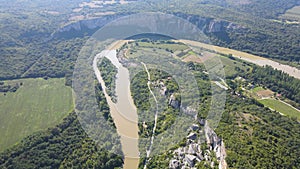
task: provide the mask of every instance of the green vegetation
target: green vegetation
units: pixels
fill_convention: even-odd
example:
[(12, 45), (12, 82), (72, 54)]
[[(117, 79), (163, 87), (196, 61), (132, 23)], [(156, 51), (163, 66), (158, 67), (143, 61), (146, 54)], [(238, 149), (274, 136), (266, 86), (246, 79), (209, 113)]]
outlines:
[[(285, 13), (285, 11), (299, 4), (298, 4), (297, 0), (288, 0), (284, 1), (280, 0), (267, 0), (263, 1), (255, 0), (248, 1), (244, 4), (236, 1), (218, 1), (220, 0), (201, 1), (195, 0), (187, 1), (180, 0), (175, 2), (168, 2), (175, 6), (171, 8), (162, 7), (160, 3), (157, 2), (153, 4), (156, 5), (154, 11), (157, 7), (161, 11), (165, 11), (184, 18), (195, 24), (209, 36), (212, 43), (215, 45), (226, 47), (254, 54), (265, 57), (283, 60), (291, 62), (299, 61), (299, 54), (297, 37), (300, 36), (300, 33), (297, 25), (273, 22), (271, 19), (277, 19), (279, 15)], [(222, 24), (227, 25), (232, 23), (238, 25), (236, 28), (230, 29), (223, 28), (214, 30), (209, 29), (208, 25), (213, 24), (221, 26)], [(207, 19), (200, 23), (199, 24), (199, 19)]]
[(278, 100), (274, 99), (262, 99), (264, 100), (259, 100), (259, 102), (266, 106), (267, 107), (268, 107), (281, 113), (290, 117), (296, 117), (299, 121), (300, 119), (300, 111), (299, 111), (292, 107)]
[(110, 122), (111, 125), (115, 125), (114, 124), (113, 120), (110, 114), (110, 110), (106, 99), (102, 90), (102, 88), (98, 81), (95, 81), (95, 89), (96, 97), (99, 108), (100, 111), (106, 120)]
[(138, 109), (142, 111), (148, 110), (150, 107), (150, 102), (149, 100), (150, 92), (147, 85), (148, 79), (148, 77), (146, 71), (142, 71), (144, 72), (139, 72), (131, 81), (130, 89), (132, 94), (132, 97), (134, 101), (134, 103), (137, 108)]
[[(216, 131), (219, 137), (220, 135), (225, 144), (228, 156), (226, 160), (230, 168), (274, 168), (278, 167), (283, 168), (292, 168), (299, 165), (298, 157), (300, 155), (296, 148), (300, 145), (299, 123), (293, 118), (282, 116), (278, 113), (270, 110), (254, 99), (236, 95), (229, 89), (225, 111), (222, 118), (219, 126)], [(251, 77), (258, 82), (258, 79), (278, 79), (279, 83), (275, 84), (275, 80), (273, 85), (279, 87), (279, 84), (286, 84), (279, 79), (284, 79), (292, 82), (288, 85), (297, 85), (296, 80), (270, 68), (266, 67), (258, 67), (230, 57), (220, 56), (225, 66), (225, 71), (232, 76), (227, 78), (240, 76)], [(190, 62), (186, 63), (194, 74), (200, 89), (201, 101), (198, 117), (205, 118), (210, 107), (210, 97), (211, 95), (209, 86), (210, 82), (207, 76), (203, 71), (205, 71), (204, 65)], [(169, 150), (161, 154), (152, 157), (149, 162), (148, 167), (155, 168), (167, 167), (171, 155)], [(131, 85), (140, 85), (140, 87), (135, 87), (131, 89), (134, 91), (147, 88), (147, 74), (144, 72), (136, 76)], [(167, 115), (165, 119), (159, 119), (162, 123), (158, 123), (158, 127), (170, 119)], [(263, 87), (255, 87), (252, 92), (257, 92), (265, 90)], [(198, 168), (205, 167), (204, 163), (197, 163)], [(262, 80), (257, 83), (262, 85), (267, 83)], [(151, 71), (151, 77), (155, 77), (155, 71)], [(137, 95), (141, 96), (141, 93), (135, 92), (134, 96)], [(140, 126), (142, 134), (146, 131)], [(134, 56), (139, 56), (137, 49)], [(245, 83), (252, 82), (245, 79)], [(151, 123), (147, 123), (148, 126), (154, 125)], [(145, 97), (149, 97), (148, 91)], [(140, 102), (140, 104), (144, 104), (148, 102)], [(274, 162), (273, 157), (277, 157)], [(150, 79), (155, 81), (156, 79)]]
[(251, 73), (244, 75), (246, 74), (239, 74), (243, 77), (247, 79), (252, 83), (261, 85), (266, 87), (273, 91), (281, 94), (285, 97), (293, 101), (294, 101), (295, 107), (299, 107), (300, 99), (300, 80), (293, 77), (291, 77), (287, 74), (282, 72), (283, 71), (274, 70), (272, 67), (268, 66), (264, 67), (254, 66), (253, 64), (253, 70)]
[(149, 48), (164, 49), (172, 53), (176, 51), (182, 51), (188, 49), (188, 46), (184, 45), (186, 44), (171, 42), (173, 41), (152, 41), (145, 39), (143, 39), (139, 41), (134, 45), (144, 48)]
[[(82, 0), (76, 0), (71, 3), (65, 2), (59, 2), (35, 0), (31, 1), (26, 0), (21, 2), (14, 0), (1, 4), (0, 10), (2, 14), (0, 15), (1, 19), (0, 34), (1, 34), (0, 49), (1, 53), (0, 72), (0, 79), (5, 80), (9, 79), (41, 77), (63, 77), (69, 75), (72, 69), (72, 66), (76, 59), (78, 51), (78, 47), (82, 46), (81, 42), (84, 40), (78, 39), (75, 41), (56, 38), (50, 34), (53, 34), (59, 28), (62, 23), (67, 20), (68, 14), (72, 12), (72, 8)], [(49, 13), (50, 11), (59, 13), (55, 15)]]
[[(225, 111), (216, 132), (222, 139), (225, 144), (227, 155), (226, 161), (227, 161), (229, 168), (278, 168), (296, 168), (299, 164), (299, 153), (298, 148), (300, 144), (300, 136), (299, 130), (300, 124), (293, 118), (283, 116), (266, 108), (260, 103), (253, 99), (235, 95), (228, 93)], [(201, 74), (201, 67), (195, 66), (195, 75), (197, 78), (199, 87), (201, 88), (201, 94), (203, 102), (201, 103), (198, 117), (205, 118), (209, 109), (210, 99), (209, 88), (202, 87), (208, 83), (207, 80), (203, 80), (200, 75)], [(152, 168), (160, 168), (160, 166), (167, 166), (170, 158), (169, 150), (164, 153), (156, 156), (154, 156), (149, 162), (149, 166)], [(204, 164), (197, 164), (199, 168), (204, 167)], [(255, 88), (259, 91), (262, 88)], [(276, 160), (272, 159), (276, 156)]]
[(224, 68), (226, 78), (230, 79), (234, 79), (239, 73), (243, 73), (242, 74), (249, 72), (248, 71), (252, 69), (251, 68), (247, 63), (240, 60), (224, 56), (219, 56)]
[(297, 121), (281, 115), (279, 113), (273, 112), (265, 108), (254, 100), (248, 98), (244, 99), (229, 95), (227, 99), (226, 109), (224, 113), (218, 128), (216, 129), (216, 133), (221, 136), (226, 146), (226, 151), (228, 156), (226, 159), (229, 168), (250, 168), (248, 169), (257, 168), (297, 168), (299, 165), (299, 157), (300, 153), (298, 150), (300, 143), (300, 133), (299, 129), (300, 125)]
[[(15, 143), (17, 144), (0, 154), (0, 168), (106, 168), (122, 167), (122, 159), (104, 151), (86, 136), (73, 112), (64, 121), (55, 127), (42, 132), (38, 132), (55, 125), (72, 110), (71, 89), (62, 84), (71, 85), (71, 78), (78, 53), (86, 40), (96, 29), (85, 28), (78, 31), (63, 32), (56, 34), (57, 29), (69, 22), (69, 17), (73, 15), (72, 9), (77, 7), (81, 0), (76, 0), (71, 3), (66, 1), (58, 1), (28, 0), (20, 1), (12, 0), (1, 4), (0, 9), (1, 22), (0, 27), (0, 80), (43, 77), (66, 77), (67, 81), (60, 79), (25, 79), (10, 81), (0, 84), (0, 134), (0, 152)], [(92, 13), (106, 10), (118, 11), (119, 16), (135, 12), (160, 11), (173, 14), (187, 19), (202, 29), (214, 44), (270, 58), (281, 60), (285, 63), (298, 66), (300, 58), (299, 41), (299, 25), (285, 22), (274, 22), (281, 14), (289, 20), (294, 20), (298, 16), (299, 0), (253, 0), (249, 1), (193, 0), (165, 1), (163, 6), (161, 1), (146, 0), (121, 6), (110, 5), (101, 9), (84, 8), (79, 14), (96, 16)], [(216, 131), (225, 143), (227, 151), (227, 161), (230, 168), (296, 168), (300, 165), (299, 158), (300, 136), (299, 123), (293, 118), (282, 116), (263, 107), (261, 103), (243, 96), (236, 96), (231, 90), (228, 94), (226, 109), (219, 127)], [(259, 67), (221, 57), (228, 80), (238, 76), (243, 77), (247, 82), (263, 86), (272, 90), (291, 100), (291, 104), (299, 109), (300, 105), (300, 81), (270, 67)], [(199, 116), (204, 118), (209, 109), (210, 97), (210, 84), (203, 65), (189, 62), (187, 64), (195, 74), (200, 90), (201, 101)], [(150, 105), (149, 92), (147, 88), (147, 75), (143, 72), (131, 84), (138, 88), (132, 93), (139, 109), (147, 109)], [(148, 166), (152, 168), (167, 168), (169, 155), (167, 151), (159, 156), (153, 157)], [(180, 44), (153, 44), (159, 53), (181, 51), (186, 49)], [(101, 87), (97, 84), (96, 89), (99, 107), (104, 116), (110, 121), (107, 104), (102, 98)], [(165, 117), (160, 118), (159, 132), (163, 131), (173, 119), (169, 115), (175, 111), (169, 108)], [(293, 111), (278, 102), (267, 100), (265, 104), (277, 110)], [(152, 46), (141, 41), (140, 45), (153, 52)], [(17, 141), (33, 132), (37, 131), (20, 142)], [(176, 86), (172, 83), (168, 86), (176, 90)], [(136, 56), (142, 53), (131, 51)], [(49, 11), (56, 12), (60, 14), (50, 14)], [(294, 112), (289, 116), (295, 116)]]
[[(107, 8), (95, 9), (85, 8), (79, 13), (85, 16), (96, 16), (95, 13), (101, 11), (120, 11), (115, 15), (124, 15), (130, 13), (152, 11), (164, 11), (185, 18), (194, 23), (208, 35), (214, 44), (252, 53), (266, 57), (282, 60), (286, 62), (299, 62), (299, 57), (298, 42), (299, 32), (296, 25), (287, 25), (283, 23), (275, 23), (264, 18), (272, 18), (274, 19), (287, 10), (297, 5), (296, 0), (269, 0), (262, 2), (255, 0), (250, 3), (243, 4), (235, 3), (231, 1), (210, 0), (210, 1), (200, 0), (183, 1), (181, 0), (176, 3), (172, 2), (163, 2), (175, 6), (167, 9), (158, 1), (151, 1), (150, 6), (148, 2), (141, 1), (124, 5), (107, 5)], [(73, 9), (80, 6), (81, 0), (77, 0), (71, 3), (66, 2), (52, 3), (52, 1), (46, 2), (38, 0), (31, 2), (23, 0), (20, 6), (18, 1), (10, 1), (0, 7), (2, 14), (3, 22), (0, 27), (1, 33), (0, 49), (1, 53), (0, 74), (0, 79), (15, 79), (21, 77), (31, 78), (38, 77), (67, 77), (66, 84), (71, 85), (71, 76), (74, 65), (79, 52), (85, 41), (95, 30), (93, 29), (84, 28), (78, 31), (68, 31), (57, 33), (57, 29), (69, 22), (70, 15), (74, 14)], [(211, 32), (207, 26), (216, 20), (212, 19), (221, 20), (226, 25), (232, 23), (237, 24), (236, 28), (227, 30), (223, 29), (216, 32)], [(200, 24), (199, 19), (205, 19)], [(58, 12), (58, 14), (51, 14), (51, 12)], [(8, 19), (8, 23), (3, 21)], [(66, 37), (69, 33), (70, 37)]]
[[(256, 87), (252, 89), (250, 89), (252, 88), (248, 86), (245, 88), (247, 88), (244, 92), (240, 92), (248, 96), (257, 99), (255, 100), (259, 100), (265, 98), (270, 98), (274, 96), (274, 92), (271, 96), (271, 91), (260, 86)], [(248, 82), (243, 82), (245, 83), (241, 85), (243, 86), (246, 86), (244, 85)], [(240, 85), (242, 84), (238, 84)]]
[[(299, 103), (297, 99), (299, 91), (299, 80), (289, 76), (281, 71), (275, 70), (270, 67), (259, 67), (253, 66), (253, 71), (247, 75), (244, 75), (245, 79), (240, 84), (235, 79), (235, 85), (232, 85), (232, 83), (229, 83), (234, 90), (238, 91), (244, 88), (242, 92), (237, 92), (248, 97), (251, 97), (255, 99), (266, 107), (268, 107), (290, 117), (299, 119), (300, 113), (297, 109), (293, 107), (299, 108)], [(279, 95), (273, 92), (274, 91), (280, 93)], [(266, 87), (270, 87), (273, 91), (272, 91)], [(254, 84), (258, 87), (253, 88)], [(291, 93), (290, 91), (294, 91), (296, 93)], [(285, 89), (289, 88), (289, 90)]]
[[(159, 70), (149, 69), (152, 84), (151, 88), (155, 93), (156, 98), (160, 104), (160, 105), (164, 107), (159, 114), (158, 118), (157, 127), (155, 133), (157, 135), (163, 132), (169, 128), (173, 124), (178, 113), (178, 109), (168, 106), (168, 99), (173, 93), (177, 93), (179, 89), (177, 83), (173, 80), (168, 80), (169, 75), (165, 72)], [(135, 104), (139, 111), (143, 113), (150, 111), (149, 114), (153, 115), (156, 110), (150, 109), (150, 101), (153, 101), (153, 99), (150, 94), (147, 84), (148, 80), (147, 81), (148, 77), (146, 72), (141, 72), (135, 76), (131, 84), (131, 89)], [(154, 121), (146, 121), (146, 129), (141, 122), (139, 125), (140, 131), (139, 133), (140, 137), (147, 137), (151, 136), (154, 124)], [(155, 90), (159, 85), (162, 81), (166, 88), (166, 91), (165, 95), (160, 95), (162, 94)], [(148, 117), (148, 119), (153, 119), (154, 115), (153, 117)], [(175, 98), (180, 98), (180, 95)], [(155, 102), (151, 104), (156, 104)], [(143, 118), (140, 120), (144, 120)], [(140, 115), (143, 116), (145, 115)]]
[(115, 90), (116, 86), (115, 81), (117, 73), (117, 68), (112, 64), (110, 60), (105, 57), (100, 61), (102, 62), (99, 62), (98, 67), (105, 83), (106, 89), (108, 94), (112, 99), (113, 102), (116, 102), (116, 92)]
[(16, 92), (21, 85), (22, 85), (24, 84), (16, 82), (10, 83), (12, 81), (3, 82), (0, 81), (0, 92), (4, 93), (9, 92)]
[(267, 18), (276, 18), (278, 15), (283, 13), (294, 6), (298, 3), (297, 0), (288, 0), (284, 1), (278, 0), (266, 0), (262, 1), (258, 0), (252, 0), (250, 1), (245, 1), (245, 4), (242, 3), (237, 6), (238, 9), (239, 7), (241, 11), (252, 14), (252, 15)]
[[(155, 133), (157, 135), (167, 130), (174, 122), (179, 112), (179, 107), (175, 108), (169, 105), (168, 106), (170, 97), (174, 94), (175, 100), (180, 101), (179, 87), (176, 81), (172, 77), (171, 75), (164, 71), (159, 69), (148, 69), (151, 79), (151, 84), (150, 86), (160, 106), (163, 106), (158, 110), (159, 114), (157, 123), (157, 127)], [(168, 56), (168, 58), (171, 53), (180, 52), (189, 48), (181, 43), (176, 43), (172, 41), (162, 40), (157, 40), (141, 39), (124, 46), (123, 48), (130, 49), (128, 50), (132, 51), (127, 57), (133, 60), (139, 60), (142, 55), (150, 59), (156, 57), (147, 53), (154, 50), (163, 56)], [(146, 71), (141, 71), (132, 78), (131, 85), (131, 90), (135, 105), (140, 113), (144, 113), (140, 116), (144, 116), (144, 114), (152, 114), (157, 110), (150, 108), (154, 108), (156, 104), (148, 88), (148, 76)], [(144, 127), (144, 124), (140, 123), (139, 127), (141, 132), (139, 133), (141, 137), (147, 137), (151, 136), (154, 124), (154, 121), (146, 121), (146, 127)], [(141, 120), (146, 119), (153, 119), (154, 115), (153, 117), (141, 118)], [(150, 107), (151, 104), (154, 107)], [(175, 67), (177, 65), (172, 65)]]
[(121, 167), (123, 162), (121, 157), (107, 152), (107, 151), (101, 149), (101, 145), (98, 145), (88, 137), (83, 129), (82, 129), (75, 113), (72, 113), (64, 119), (62, 123), (45, 131), (36, 133), (36, 134), (29, 136), (24, 139), (18, 144), (0, 154), (0, 168), (79, 168), (77, 169), (86, 168), (98, 168), (113, 169), (116, 167)]
[[(226, 160), (230, 168), (292, 168), (299, 165), (298, 157), (300, 156), (298, 149), (300, 142), (299, 123), (293, 118), (282, 116), (275, 112), (263, 107), (261, 103), (249, 98), (235, 95), (231, 90), (228, 94), (226, 108), (219, 126), (216, 131), (225, 143), (228, 156)], [(99, 147), (85, 135), (78, 122), (75, 115), (71, 114), (63, 123), (54, 128), (36, 134), (28, 137), (21, 142), (10, 149), (0, 154), (0, 168), (17, 167), (21, 165), (26, 168), (42, 167), (63, 168), (78, 166), (80, 168), (89, 167), (108, 168), (119, 167), (123, 164), (121, 158), (108, 153)], [(267, 67), (258, 67), (222, 56), (221, 59), (229, 65), (226, 71), (231, 71), (232, 76), (244, 76), (246, 80), (250, 80), (263, 86), (267, 83), (274, 82), (270, 84), (278, 89), (284, 88), (279, 85), (287, 85), (292, 88), (297, 85), (297, 80), (291, 78), (284, 74)], [(201, 98), (199, 113), (198, 117), (205, 118), (210, 106), (210, 83), (207, 75), (203, 72), (205, 69), (204, 65), (190, 62), (186, 64), (194, 75), (197, 81)], [(135, 76), (131, 82), (131, 88), (135, 103), (139, 110), (148, 110), (150, 104), (153, 100), (149, 96), (149, 92), (147, 84), (147, 72), (141, 71)], [(166, 96), (178, 91), (178, 87), (175, 81), (168, 79), (169, 75), (165, 72), (153, 69), (149, 69), (152, 83), (151, 88), (155, 88), (160, 79), (167, 88)], [(168, 128), (173, 122), (176, 114), (176, 109), (169, 107), (160, 114), (158, 124), (157, 133), (162, 132)], [(168, 149), (167, 151), (150, 159), (148, 166), (152, 168), (156, 168), (167, 167), (171, 155)], [(102, 93), (99, 84), (95, 87), (99, 107), (106, 119), (110, 121), (109, 110)], [(140, 125), (141, 137), (148, 137), (154, 123), (150, 121), (146, 130)], [(15, 94), (22, 91), (26, 84), (25, 83), (14, 93), (6, 93), (9, 94)], [(204, 167), (204, 163), (197, 163), (198, 168)], [(254, 89), (256, 92), (263, 89), (259, 87)], [(239, 70), (231, 65), (235, 65), (244, 71)], [(167, 51), (161, 48), (160, 54)], [(138, 51), (132, 54), (137, 56)], [(279, 79), (277, 84), (274, 79)], [(178, 147), (181, 143), (173, 146)], [(136, 59), (136, 57), (130, 57), (129, 58)], [(299, 89), (295, 88), (296, 93)]]
[(252, 92), (256, 93), (257, 92), (265, 90), (263, 87), (254, 87), (256, 88), (252, 89)]
[(44, 130), (61, 122), (63, 118), (73, 110), (73, 102), (71, 88), (65, 86), (65, 79), (50, 79), (46, 80), (42, 79), (19, 79), (21, 80), (5, 81), (5, 83), (22, 83), (22, 85), (16, 92), (0, 93), (0, 131), (1, 135), (0, 140), (0, 152), (18, 142), (23, 138), (37, 131)]

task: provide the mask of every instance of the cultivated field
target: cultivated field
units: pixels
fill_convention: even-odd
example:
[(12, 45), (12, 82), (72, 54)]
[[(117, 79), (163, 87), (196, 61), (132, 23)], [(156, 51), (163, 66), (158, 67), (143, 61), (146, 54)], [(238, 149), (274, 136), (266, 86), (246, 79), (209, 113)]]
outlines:
[(190, 45), (199, 47), (210, 50), (218, 52), (223, 54), (227, 54), (227, 55), (231, 54), (236, 57), (238, 57), (242, 59), (257, 60), (262, 60), (266, 59), (258, 56), (243, 52), (227, 48), (216, 46), (199, 42), (187, 40), (175, 40), (175, 42), (181, 42), (185, 44), (189, 44)]
[(24, 84), (14, 93), (0, 93), (0, 131), (1, 135), (0, 140), (0, 151), (2, 151), (21, 140), (23, 138), (37, 131), (42, 130), (60, 123), (65, 116), (73, 110), (73, 101), (71, 88), (64, 85), (65, 81), (64, 79), (50, 79), (46, 80), (42, 79), (20, 79), (22, 80), (6, 81), (7, 84), (16, 82)]
[(235, 57), (246, 61), (249, 62), (256, 64), (260, 66), (264, 66), (268, 65), (274, 68), (275, 69), (277, 69), (289, 74), (289, 75), (294, 77), (298, 79), (300, 79), (300, 70), (296, 68), (287, 65), (283, 65), (279, 63), (269, 59), (264, 58), (259, 56), (253, 55), (248, 53), (235, 50), (227, 48), (211, 45), (194, 41), (186, 40), (175, 40), (175, 42), (180, 42), (194, 46), (210, 50), (220, 53), (228, 55), (231, 54)]
[(252, 89), (252, 92), (256, 93), (262, 91), (267, 90), (262, 87), (254, 87), (256, 88)]
[(189, 47), (184, 44), (171, 44), (161, 43), (157, 43), (153, 44), (148, 42), (138, 42), (138, 45), (141, 47), (157, 48), (160, 49), (167, 49), (174, 52), (177, 51), (182, 51), (188, 49), (188, 48)]
[(239, 69), (245, 72), (246, 72), (251, 69), (251, 67), (247, 65), (246, 65), (241, 62), (237, 60), (233, 60), (227, 57), (221, 56), (219, 55), (221, 61), (223, 65), (225, 73), (226, 76), (229, 77), (235, 75), (237, 73), (237, 69)]
[(300, 111), (299, 111), (296, 109), (290, 106), (285, 103), (278, 100), (272, 99), (262, 99), (264, 100), (259, 100), (259, 102), (265, 105), (265, 106), (277, 111), (285, 115), (287, 115), (291, 117), (296, 117), (299, 121), (300, 119)]
[(237, 69), (238, 70), (246, 72), (251, 69), (251, 67), (243, 63), (239, 60), (238, 59), (234, 60), (224, 56), (219, 55), (215, 53), (210, 52), (203, 50), (201, 55), (196, 54), (194, 51), (190, 50), (188, 46), (184, 44), (180, 43), (171, 44), (167, 43), (163, 43), (139, 42), (135, 42), (138, 46), (129, 44), (130, 48), (130, 57), (134, 58), (138, 56), (143, 55), (146, 51), (152, 53), (155, 51), (156, 54), (165, 55), (165, 51), (173, 52), (173, 54), (176, 58), (181, 60), (184, 62), (189, 62), (202, 63), (215, 57), (219, 57), (220, 60), (223, 65), (225, 76), (233, 76), (237, 73)]

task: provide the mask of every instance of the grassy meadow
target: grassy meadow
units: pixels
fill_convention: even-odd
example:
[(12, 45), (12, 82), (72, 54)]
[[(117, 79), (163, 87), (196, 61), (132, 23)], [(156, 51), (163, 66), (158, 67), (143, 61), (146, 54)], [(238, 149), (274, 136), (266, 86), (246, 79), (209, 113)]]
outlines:
[(278, 100), (274, 99), (262, 99), (264, 100), (259, 100), (259, 102), (265, 105), (265, 106), (277, 111), (283, 114), (291, 117), (296, 117), (299, 121), (300, 119), (300, 111), (299, 111), (292, 107)]
[(252, 92), (256, 93), (262, 91), (267, 90), (260, 86), (258, 87), (254, 87), (256, 88), (252, 89)]
[(182, 51), (188, 49), (189, 47), (184, 44), (173, 44), (161, 43), (157, 43), (141, 42), (136, 43), (141, 47), (157, 48), (165, 49), (169, 49), (171, 51)]
[(50, 79), (46, 80), (42, 79), (19, 79), (21, 80), (5, 81), (5, 83), (22, 83), (22, 85), (16, 92), (0, 93), (0, 131), (1, 135), (0, 140), (0, 151), (2, 151), (16, 143), (26, 136), (38, 131), (42, 130), (55, 125), (62, 121), (64, 117), (73, 110), (73, 104), (72, 91), (70, 87), (65, 86), (65, 79)]

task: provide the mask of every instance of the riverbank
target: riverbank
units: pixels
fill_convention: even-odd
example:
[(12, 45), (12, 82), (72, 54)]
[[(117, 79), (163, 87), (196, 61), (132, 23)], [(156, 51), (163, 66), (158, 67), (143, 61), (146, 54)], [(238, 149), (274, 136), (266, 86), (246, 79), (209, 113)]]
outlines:
[(185, 44), (202, 48), (214, 51), (220, 53), (228, 55), (231, 54), (235, 57), (260, 66), (265, 66), (267, 65), (272, 67), (275, 69), (280, 70), (298, 79), (300, 79), (300, 70), (294, 67), (282, 64), (269, 59), (254, 55), (248, 53), (235, 50), (227, 48), (211, 45), (199, 42), (187, 40), (176, 40), (176, 42), (180, 42)]
[[(139, 164), (138, 133), (138, 122), (137, 111), (131, 96), (130, 88), (130, 84), (129, 71), (119, 62), (117, 58), (117, 54), (116, 50), (104, 50), (94, 58), (93, 64), (93, 68), (98, 81), (101, 85), (110, 110), (111, 115), (117, 128), (117, 131), (121, 139), (122, 150), (125, 156), (124, 160), (124, 164), (123, 169), (137, 169)], [(113, 103), (110, 97), (107, 93), (105, 84), (100, 71), (98, 68), (98, 60), (103, 57), (108, 58), (112, 63), (112, 64), (116, 66), (118, 70), (116, 81), (116, 87), (117, 103)]]

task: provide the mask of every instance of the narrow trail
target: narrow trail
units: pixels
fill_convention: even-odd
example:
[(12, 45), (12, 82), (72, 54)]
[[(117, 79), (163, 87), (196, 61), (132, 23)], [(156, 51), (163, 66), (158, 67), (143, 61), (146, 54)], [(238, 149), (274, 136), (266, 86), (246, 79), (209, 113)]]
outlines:
[(149, 72), (145, 63), (141, 62), (143, 65), (148, 75), (148, 84), (147, 82), (148, 88), (156, 103), (156, 109), (154, 125), (152, 132), (151, 140), (150, 145), (148, 150), (146, 150), (146, 158), (144, 166), (144, 169), (148, 168), (147, 167), (147, 163), (149, 162), (149, 158), (151, 153), (154, 141), (155, 132), (157, 124), (158, 114), (158, 102), (152, 90), (151, 89), (150, 85), (151, 83), (151, 77)]
[(27, 70), (26, 70), (22, 73), (21, 77), (25, 77), (27, 73), (29, 73), (36, 64), (40, 61), (42, 61), (40, 60), (46, 56), (49, 56), (50, 55), (47, 51), (47, 54), (45, 55), (40, 56), (40, 57), (27, 68)]

